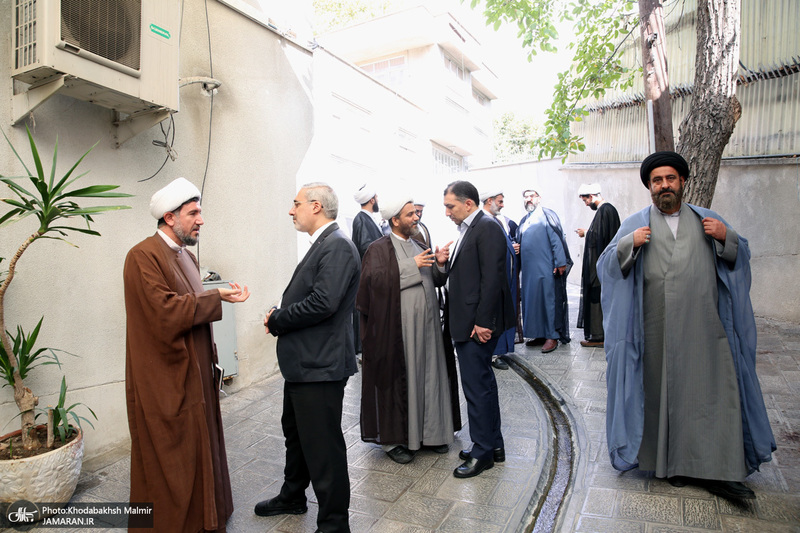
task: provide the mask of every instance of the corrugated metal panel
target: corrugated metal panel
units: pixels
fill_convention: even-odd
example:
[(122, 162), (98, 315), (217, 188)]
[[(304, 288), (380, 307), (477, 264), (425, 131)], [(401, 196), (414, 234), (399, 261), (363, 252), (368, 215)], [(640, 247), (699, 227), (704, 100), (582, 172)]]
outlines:
[[(740, 73), (742, 81), (736, 92), (743, 109), (743, 114), (724, 153), (724, 157), (769, 155), (800, 153), (800, 36), (796, 24), (800, 17), (800, 0), (742, 0), (741, 59)], [(605, 162), (639, 160), (647, 154), (647, 129), (641, 76), (637, 76), (635, 87), (626, 94), (609, 94), (605, 100), (589, 103), (596, 110), (582, 122), (574, 124), (573, 131), (585, 138), (586, 152), (569, 157), (570, 162)], [(676, 138), (678, 126), (689, 109), (694, 72), (696, 39), (694, 27), (696, 0), (672, 0), (665, 3), (665, 23), (668, 29), (667, 41), (670, 83), (673, 96), (673, 122)], [(634, 68), (641, 66), (641, 49), (637, 38), (623, 56), (628, 66)]]

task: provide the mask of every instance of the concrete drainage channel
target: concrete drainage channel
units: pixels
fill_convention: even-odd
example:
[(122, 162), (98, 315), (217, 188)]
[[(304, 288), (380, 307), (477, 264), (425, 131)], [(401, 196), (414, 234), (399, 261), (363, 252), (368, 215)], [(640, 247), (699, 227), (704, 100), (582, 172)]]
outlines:
[(506, 360), (510, 365), (532, 388), (541, 401), (543, 406), (549, 417), (551, 425), (550, 432), (550, 444), (547, 449), (547, 458), (534, 495), (529, 504), (522, 522), (517, 531), (527, 533), (548, 533), (555, 532), (566, 493), (572, 482), (574, 457), (573, 436), (568, 417), (563, 408), (561, 403), (552, 393), (548, 387), (527, 368), (514, 358), (507, 357)]

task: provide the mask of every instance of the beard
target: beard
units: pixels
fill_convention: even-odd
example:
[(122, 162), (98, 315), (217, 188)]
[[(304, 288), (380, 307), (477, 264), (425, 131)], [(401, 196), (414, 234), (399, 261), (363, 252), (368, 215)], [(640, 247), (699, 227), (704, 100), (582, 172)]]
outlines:
[(527, 202), (525, 206), (526, 212), (533, 212), (538, 207), (538, 203), (531, 202)]
[(379, 212), (379, 207), (377, 201), (373, 204), (372, 212), (377, 213)]
[(595, 203), (590, 203), (589, 206), (591, 210), (596, 211), (597, 211), (598, 207)]
[(673, 212), (680, 206), (683, 195), (683, 187), (680, 187), (676, 190), (670, 189), (663, 189), (656, 193), (651, 191), (651, 197), (657, 208), (664, 212)]
[[(199, 239), (198, 237), (194, 237), (189, 233), (185, 233), (178, 223), (172, 229), (175, 234), (180, 240), (183, 244), (188, 246), (192, 246), (196, 245)], [(198, 228), (192, 228), (195, 229), (200, 229)]]

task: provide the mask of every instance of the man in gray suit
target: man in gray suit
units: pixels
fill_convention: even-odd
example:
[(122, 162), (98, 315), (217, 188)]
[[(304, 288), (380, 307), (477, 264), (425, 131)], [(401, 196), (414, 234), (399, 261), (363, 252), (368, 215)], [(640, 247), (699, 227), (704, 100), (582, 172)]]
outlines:
[(338, 212), (338, 202), (335, 192), (325, 183), (312, 183), (303, 186), (297, 195), (289, 212), (298, 231), (310, 234), (313, 244), (297, 267), (282, 297), (280, 308), (272, 307), (264, 321), (267, 332), (278, 337), (277, 348), (278, 362), (285, 381), (282, 425), (286, 441), (285, 479), (279, 495), (256, 505), (255, 513), (260, 516), (306, 513), (307, 509), (305, 490), (312, 482), (319, 505), (317, 523), (319, 532), (349, 532), (348, 510), (350, 497), (346, 447), (341, 428), (344, 389), (348, 378), (356, 372), (351, 318), (360, 274), (360, 258), (354, 244), (335, 222)]

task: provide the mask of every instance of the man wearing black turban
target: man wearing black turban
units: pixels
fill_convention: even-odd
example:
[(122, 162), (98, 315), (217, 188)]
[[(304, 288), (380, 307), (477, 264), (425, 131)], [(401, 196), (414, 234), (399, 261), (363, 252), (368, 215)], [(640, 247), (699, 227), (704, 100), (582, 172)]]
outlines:
[(676, 487), (694, 483), (722, 497), (752, 499), (756, 495), (741, 482), (763, 462), (768, 461), (776, 448), (755, 370), (755, 324), (750, 298), (749, 244), (715, 212), (681, 202), (689, 171), (687, 162), (675, 152), (659, 152), (646, 157), (639, 172), (654, 204), (626, 219), (597, 262), (604, 318), (607, 367), (607, 440), (612, 465), (621, 471), (633, 468), (655, 472), (655, 477), (666, 478)]

